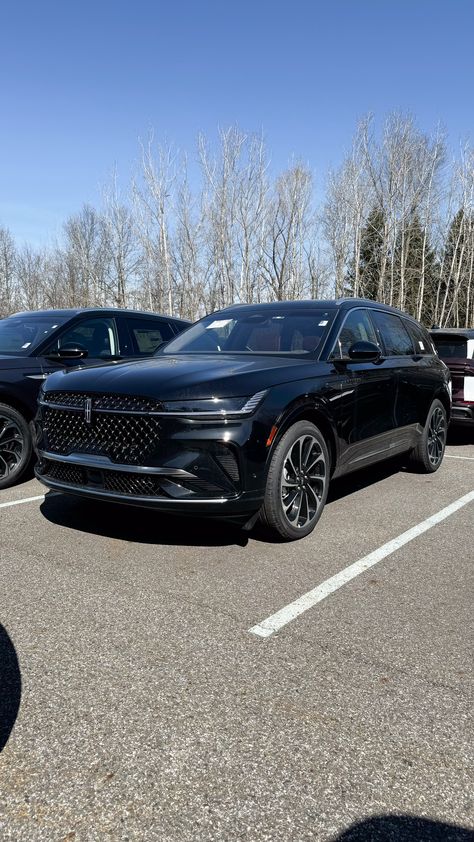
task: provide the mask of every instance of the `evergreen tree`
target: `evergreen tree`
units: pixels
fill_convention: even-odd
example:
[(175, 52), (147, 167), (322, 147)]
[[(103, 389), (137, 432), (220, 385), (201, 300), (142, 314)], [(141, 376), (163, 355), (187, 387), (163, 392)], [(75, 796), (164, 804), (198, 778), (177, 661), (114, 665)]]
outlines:
[(383, 281), (381, 277), (383, 261), (384, 236), (385, 218), (383, 210), (378, 207), (374, 207), (368, 217), (367, 222), (362, 232), (360, 258), (360, 282), (361, 294), (368, 299), (376, 300), (379, 290), (383, 290)]
[[(425, 325), (430, 326), (434, 316), (434, 301), (439, 280), (439, 267), (434, 249), (430, 245), (428, 232), (422, 227), (418, 214), (414, 213), (404, 228), (402, 249), (402, 235), (398, 237), (396, 260), (396, 266), (400, 291), (400, 306), (422, 321)], [(403, 277), (403, 292), (402, 289), (402, 275)]]
[[(383, 291), (384, 286), (381, 277), (383, 259), (385, 217), (383, 210), (376, 205), (371, 211), (362, 230), (359, 257), (359, 296), (373, 300), (377, 299), (379, 291)], [(355, 287), (355, 271), (354, 260), (352, 260), (346, 279), (345, 295), (354, 295)]]

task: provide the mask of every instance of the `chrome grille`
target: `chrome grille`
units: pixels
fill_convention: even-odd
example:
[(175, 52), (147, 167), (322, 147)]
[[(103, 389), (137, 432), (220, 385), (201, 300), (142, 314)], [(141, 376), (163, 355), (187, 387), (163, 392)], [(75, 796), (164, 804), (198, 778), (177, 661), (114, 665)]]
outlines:
[(85, 413), (72, 410), (62, 410), (44, 406), (43, 413), (43, 429), (45, 449), (51, 452), (66, 455), (78, 452), (108, 456), (113, 462), (134, 465), (142, 465), (155, 450), (160, 440), (160, 423), (158, 417), (152, 415), (109, 413), (92, 412), (92, 423), (86, 423)]

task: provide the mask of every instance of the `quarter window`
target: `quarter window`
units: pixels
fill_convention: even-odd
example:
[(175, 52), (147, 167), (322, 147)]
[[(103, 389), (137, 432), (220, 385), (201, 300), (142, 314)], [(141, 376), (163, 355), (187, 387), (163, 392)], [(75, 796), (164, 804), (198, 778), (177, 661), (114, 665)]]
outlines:
[(372, 317), (381, 335), (388, 356), (400, 356), (413, 355), (414, 351), (412, 341), (403, 323), (402, 319), (393, 314), (375, 310), (372, 313)]
[(432, 344), (428, 334), (417, 324), (409, 322), (408, 327), (413, 339), (415, 347), (415, 351), (417, 355), (431, 355), (433, 352)]
[(357, 309), (350, 312), (346, 318), (341, 328), (331, 353), (328, 359), (341, 359), (348, 358), (350, 346), (359, 341), (367, 341), (379, 344), (372, 324), (365, 309)]

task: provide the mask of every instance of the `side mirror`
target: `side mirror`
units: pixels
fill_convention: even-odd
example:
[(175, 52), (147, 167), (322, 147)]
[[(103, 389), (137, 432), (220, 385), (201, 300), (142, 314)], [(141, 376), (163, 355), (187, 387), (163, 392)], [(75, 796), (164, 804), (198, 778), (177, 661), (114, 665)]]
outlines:
[(56, 361), (61, 360), (77, 360), (85, 358), (88, 356), (88, 352), (86, 349), (77, 347), (64, 347), (47, 355), (48, 359)]
[(351, 362), (373, 362), (375, 363), (379, 361), (381, 357), (381, 352), (379, 347), (375, 343), (367, 341), (358, 341), (349, 348), (348, 355)]

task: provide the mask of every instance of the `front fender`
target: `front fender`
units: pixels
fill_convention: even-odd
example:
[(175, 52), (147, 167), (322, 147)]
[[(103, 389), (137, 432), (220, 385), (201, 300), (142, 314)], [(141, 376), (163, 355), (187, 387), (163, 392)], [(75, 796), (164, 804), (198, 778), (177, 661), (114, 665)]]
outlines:
[(275, 450), (283, 436), (294, 423), (301, 420), (308, 420), (315, 424), (321, 431), (327, 442), (330, 453), (331, 463), (331, 471), (333, 471), (337, 462), (339, 454), (339, 443), (336, 431), (336, 424), (327, 401), (322, 397), (308, 396), (296, 399), (284, 409), (276, 420), (272, 430), (276, 430), (268, 450), (265, 468), (265, 476), (268, 472), (269, 466)]

